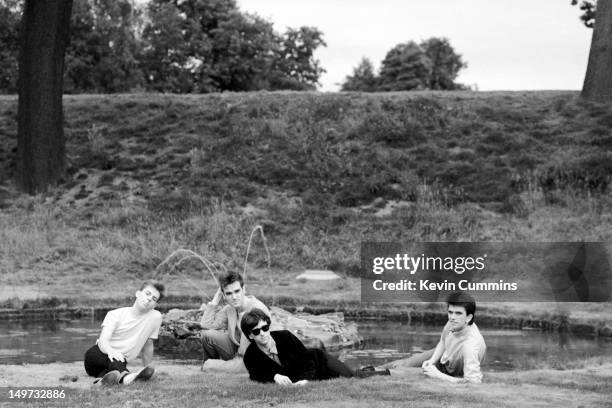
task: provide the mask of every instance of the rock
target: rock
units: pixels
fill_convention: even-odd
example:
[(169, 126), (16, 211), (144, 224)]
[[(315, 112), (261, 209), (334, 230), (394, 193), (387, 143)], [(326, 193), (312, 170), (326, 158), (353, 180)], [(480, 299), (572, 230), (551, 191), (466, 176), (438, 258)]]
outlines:
[(328, 270), (305, 270), (304, 272), (296, 277), (296, 279), (311, 280), (321, 281), (322, 280), (331, 280), (340, 279), (340, 276), (333, 272)]
[[(305, 313), (298, 313), (294, 314), (273, 305), (270, 309), (272, 316), (272, 330), (289, 330), (297, 336), (308, 348), (319, 347), (328, 350), (337, 350), (351, 347), (361, 344), (363, 339), (358, 333), (356, 323), (345, 323), (343, 313), (331, 313), (316, 315)], [(199, 322), (202, 312), (201, 310), (188, 310), (172, 309), (164, 316), (156, 348), (162, 350), (177, 352), (183, 354), (190, 354), (201, 353), (200, 328)]]

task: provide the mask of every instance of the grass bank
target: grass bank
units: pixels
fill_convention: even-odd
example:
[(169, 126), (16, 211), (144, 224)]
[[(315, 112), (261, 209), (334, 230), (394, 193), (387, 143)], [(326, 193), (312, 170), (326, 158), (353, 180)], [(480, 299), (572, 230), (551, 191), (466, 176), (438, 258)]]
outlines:
[[(242, 269), (249, 234), (254, 225), (263, 225), (272, 260), (269, 270), (261, 239), (253, 241), (248, 280), (251, 293), (320, 301), (331, 298), (349, 302), (358, 300), (359, 245), (362, 240), (432, 241), (612, 241), (612, 202), (609, 190), (612, 107), (581, 101), (573, 92), (423, 92), (374, 94), (262, 93), (191, 95), (86, 95), (65, 97), (65, 123), (69, 169), (64, 182), (44, 195), (29, 197), (18, 194), (10, 181), (15, 167), (17, 98), (0, 96), (0, 299), (17, 306), (35, 299), (73, 299), (76, 304), (125, 297), (173, 250), (186, 247), (230, 268)], [(215, 284), (196, 262), (184, 265), (165, 276), (172, 293), (184, 296), (211, 296)], [(305, 268), (328, 268), (340, 273), (344, 279), (326, 285), (297, 281), (293, 278)], [(588, 306), (577, 306), (578, 313), (592, 313)]]
[(609, 385), (612, 380), (612, 362), (588, 361), (579, 366), (562, 370), (543, 369), (498, 373), (485, 373), (484, 383), (480, 385), (450, 385), (426, 378), (416, 369), (403, 378), (389, 377), (377, 377), (365, 380), (342, 379), (310, 383), (300, 388), (284, 388), (274, 385), (263, 385), (251, 382), (243, 375), (201, 372), (196, 366), (174, 365), (158, 366), (156, 375), (149, 383), (137, 383), (125, 388), (91, 389), (91, 379), (87, 378), (81, 363), (65, 364), (58, 363), (46, 365), (4, 366), (0, 376), (0, 387), (66, 386), (66, 399), (46, 401), (45, 406), (57, 407), (68, 406), (140, 407), (147, 406), (215, 407), (258, 406), (309, 407), (367, 407), (371, 406), (392, 407), (505, 407), (600, 407), (609, 405)]

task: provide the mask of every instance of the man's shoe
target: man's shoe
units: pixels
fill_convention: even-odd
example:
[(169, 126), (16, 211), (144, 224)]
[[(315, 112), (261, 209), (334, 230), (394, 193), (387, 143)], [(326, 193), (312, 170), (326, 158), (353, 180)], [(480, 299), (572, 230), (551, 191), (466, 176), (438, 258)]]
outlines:
[(358, 378), (366, 378), (374, 376), (386, 375), (390, 375), (390, 371), (388, 369), (382, 370), (374, 370), (366, 368), (364, 369), (360, 369), (355, 372), (355, 376)]
[(93, 385), (98, 387), (103, 386), (108, 386), (115, 385), (119, 384), (119, 381), (121, 377), (121, 373), (117, 370), (113, 370), (105, 374), (102, 378), (98, 378), (94, 381)]
[(122, 382), (124, 385), (128, 385), (132, 384), (135, 380), (141, 380), (145, 381), (150, 379), (154, 373), (155, 369), (151, 366), (147, 366), (135, 373), (130, 373), (124, 376)]

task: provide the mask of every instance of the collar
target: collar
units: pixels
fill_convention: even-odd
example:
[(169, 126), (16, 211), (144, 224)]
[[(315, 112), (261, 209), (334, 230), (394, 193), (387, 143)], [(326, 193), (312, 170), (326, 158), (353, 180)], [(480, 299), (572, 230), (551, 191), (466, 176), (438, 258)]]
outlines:
[(268, 355), (271, 354), (279, 355), (278, 354), (278, 352), (276, 344), (273, 338), (271, 336), (271, 340), (267, 348), (264, 349), (257, 344), (256, 344), (261, 351)]

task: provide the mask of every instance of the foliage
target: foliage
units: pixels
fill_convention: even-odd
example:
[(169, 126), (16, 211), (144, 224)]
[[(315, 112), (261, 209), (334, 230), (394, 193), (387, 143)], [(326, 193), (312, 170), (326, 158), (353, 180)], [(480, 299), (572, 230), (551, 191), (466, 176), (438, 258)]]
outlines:
[(347, 77), (342, 85), (342, 91), (362, 91), (366, 92), (416, 90), (430, 89), (435, 90), (444, 90), (465, 89), (462, 85), (454, 82), (460, 70), (467, 66), (460, 55), (455, 52), (448, 39), (433, 37), (418, 44), (412, 41), (396, 45), (386, 55), (381, 64), (380, 74), (376, 76), (371, 62), (364, 58), (354, 70), (352, 75)]
[[(323, 70), (313, 55), (317, 48), (325, 45), (322, 32), (313, 27), (290, 28), (282, 35), (273, 30), (272, 23), (256, 15), (240, 12), (235, 0), (152, 0), (145, 6), (135, 0), (82, 0), (74, 2), (71, 20), (71, 39), (65, 58), (64, 90), (68, 93), (90, 92), (97, 93), (128, 92), (141, 89), (180, 93), (188, 92), (245, 91), (261, 89), (314, 89)], [(16, 93), (17, 63), (19, 48), (20, 2), (16, 0), (0, 0), (0, 92)]]
[(319, 46), (327, 46), (323, 39), (323, 33), (315, 27), (310, 27), (304, 26), (297, 29), (288, 28), (281, 39), (281, 45), (274, 59), (274, 71), (271, 77), (271, 89), (286, 89), (301, 90), (314, 89), (318, 82), (319, 76), (326, 71), (320, 66), (320, 62), (314, 58), (314, 52)]
[(359, 64), (354, 69), (352, 75), (347, 77), (341, 87), (341, 91), (355, 91), (372, 92), (376, 90), (377, 80), (372, 62), (367, 58), (363, 57)]
[(444, 38), (437, 38), (433, 37), (420, 43), (420, 47), (424, 49), (425, 53), (432, 63), (432, 69), (429, 78), (429, 84), (428, 88), (434, 90), (452, 90), (461, 87), (454, 82), (460, 70), (468, 66), (462, 59), (461, 55), (457, 54), (452, 47), (448, 39)]
[(21, 2), (18, 0), (0, 0), (0, 92), (9, 93), (16, 93), (17, 89), (18, 58), (19, 48), (19, 37), (21, 14)]
[[(596, 7), (597, 0), (581, 0), (579, 8), (584, 13), (580, 17), (581, 20), (587, 28), (594, 28), (595, 19)], [(577, 5), (579, 2), (579, 0), (571, 0), (571, 5)]]
[(150, 23), (144, 28), (146, 77), (150, 88), (169, 92), (207, 92), (220, 90), (243, 91), (262, 89), (313, 89), (323, 71), (313, 56), (314, 51), (324, 43), (321, 32), (317, 28), (304, 27), (297, 29), (290, 29), (282, 36), (274, 31), (271, 23), (258, 16), (239, 12), (235, 1), (215, 0), (190, 0), (179, 2), (164, 0), (153, 0), (149, 5)]
[(383, 91), (391, 91), (414, 90), (427, 89), (432, 72), (433, 67), (431, 62), (422, 48), (412, 41), (397, 45), (388, 52), (382, 62), (379, 77), (380, 84), (379, 89)]
[(92, 0), (92, 1), (74, 1), (71, 23), (71, 38), (66, 54), (64, 81), (64, 88), (66, 93), (81, 92), (127, 92), (142, 86), (142, 76), (137, 61), (140, 44), (136, 30), (141, 17), (141, 12), (135, 5), (134, 0)]

